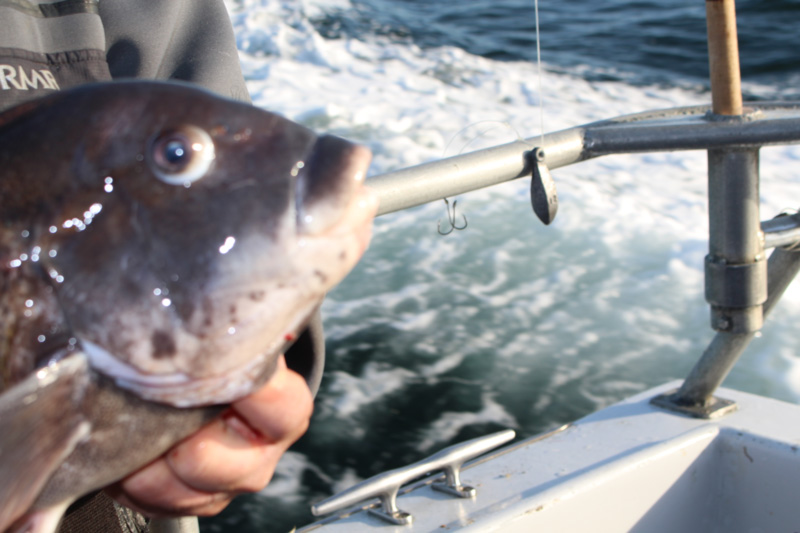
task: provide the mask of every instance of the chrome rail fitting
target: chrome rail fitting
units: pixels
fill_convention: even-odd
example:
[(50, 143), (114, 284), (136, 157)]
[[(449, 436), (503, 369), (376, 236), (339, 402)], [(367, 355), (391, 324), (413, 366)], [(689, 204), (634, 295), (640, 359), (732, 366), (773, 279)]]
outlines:
[[(718, 332), (679, 390), (669, 392), (654, 398), (651, 402), (656, 406), (697, 418), (716, 418), (735, 410), (735, 404), (727, 400), (716, 398), (712, 396), (755, 335), (755, 332), (740, 334), (724, 332)], [(800, 252), (785, 248), (778, 248), (770, 256), (768, 262), (768, 297), (763, 306), (763, 312), (765, 317), (769, 314), (800, 270)]]

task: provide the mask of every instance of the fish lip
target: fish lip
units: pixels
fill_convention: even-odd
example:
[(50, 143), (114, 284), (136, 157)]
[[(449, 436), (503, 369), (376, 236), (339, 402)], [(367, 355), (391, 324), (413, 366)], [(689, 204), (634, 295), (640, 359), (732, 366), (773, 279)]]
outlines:
[(115, 357), (104, 348), (99, 345), (84, 339), (80, 339), (79, 343), (92, 368), (104, 375), (112, 378), (116, 381), (122, 381), (129, 384), (131, 389), (137, 383), (146, 384), (150, 386), (172, 386), (188, 382), (191, 378), (184, 373), (162, 374), (149, 374), (142, 372), (135, 367), (126, 363)]
[(328, 233), (351, 214), (351, 209), (360, 207), (352, 199), (361, 197), (366, 206), (373, 203), (364, 196), (363, 188), (372, 155), (368, 148), (331, 135), (322, 135), (310, 148), (302, 167), (297, 167), (295, 190), (295, 227), (298, 235), (312, 236)]
[(330, 228), (328, 233), (333, 236), (353, 231), (353, 228), (358, 228), (355, 233), (359, 245), (358, 254), (359, 258), (365, 251), (369, 244), (372, 234), (372, 222), (377, 212), (379, 205), (379, 199), (377, 193), (372, 189), (366, 186), (362, 186), (354, 195), (347, 207), (343, 216), (334, 226)]

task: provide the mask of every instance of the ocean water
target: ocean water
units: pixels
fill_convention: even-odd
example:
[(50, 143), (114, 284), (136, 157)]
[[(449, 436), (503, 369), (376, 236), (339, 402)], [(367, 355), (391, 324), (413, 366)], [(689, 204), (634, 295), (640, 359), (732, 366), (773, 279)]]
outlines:
[[(560, 197), (559, 215), (551, 227), (543, 227), (531, 212), (525, 179), (458, 197), (458, 213), (467, 217), (468, 228), (441, 237), (436, 224), (447, 216), (441, 201), (377, 219), (372, 245), (355, 271), (329, 296), (323, 308), (328, 347), (326, 372), (309, 433), (286, 455), (272, 484), (260, 494), (239, 497), (223, 515), (202, 521), (202, 531), (282, 532), (310, 522), (309, 504), (381, 471), (412, 462), (453, 443), (503, 428), (514, 428), (522, 438), (580, 417), (654, 385), (685, 376), (712, 337), (703, 292), (702, 264), (708, 246), (703, 152), (612, 156), (553, 171)], [(372, 175), (540, 133), (648, 109), (708, 103), (703, 3), (695, 0), (540, 2), (543, 69), (541, 81), (536, 66), (533, 0), (464, 0), (454, 3), (419, 0), (228, 0), (241, 58), (254, 103), (318, 129), (359, 141), (374, 151)], [(795, 98), (800, 61), (794, 44), (800, 0), (761, 1), (738, 1), (745, 95), (750, 99)], [(800, 378), (795, 327), (800, 319), (800, 287), (794, 283), (725, 385), (794, 402), (800, 401)], [(799, 206), (800, 183), (795, 174), (800, 148), (791, 146), (762, 150), (762, 219)]]

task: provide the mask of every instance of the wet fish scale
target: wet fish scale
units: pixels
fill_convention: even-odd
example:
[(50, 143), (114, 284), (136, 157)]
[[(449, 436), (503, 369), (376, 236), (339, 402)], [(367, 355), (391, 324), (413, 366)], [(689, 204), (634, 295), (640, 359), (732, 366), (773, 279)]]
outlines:
[(29, 374), (56, 349), (54, 342), (63, 344), (68, 339), (64, 337), (67, 329), (64, 317), (59, 311), (51, 287), (41, 282), (41, 276), (29, 269), (16, 268), (5, 272), (0, 276), (0, 336), (0, 390), (4, 390)]

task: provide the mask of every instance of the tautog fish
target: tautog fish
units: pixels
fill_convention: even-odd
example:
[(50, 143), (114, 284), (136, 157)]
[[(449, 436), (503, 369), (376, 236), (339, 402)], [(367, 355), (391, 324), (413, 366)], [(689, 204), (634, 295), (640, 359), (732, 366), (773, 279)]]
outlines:
[(311, 131), (276, 115), (182, 85), (147, 82), (86, 85), (0, 114), (0, 450), (0, 531), (30, 527), (38, 531), (54, 530), (64, 509), (79, 496), (106, 485), (143, 466), (217, 414), (221, 405), (249, 394), (270, 376), (278, 357), (297, 336), (328, 290), (354, 266), (366, 247), (377, 201), (363, 184), (369, 151), (332, 136), (315, 136)]

